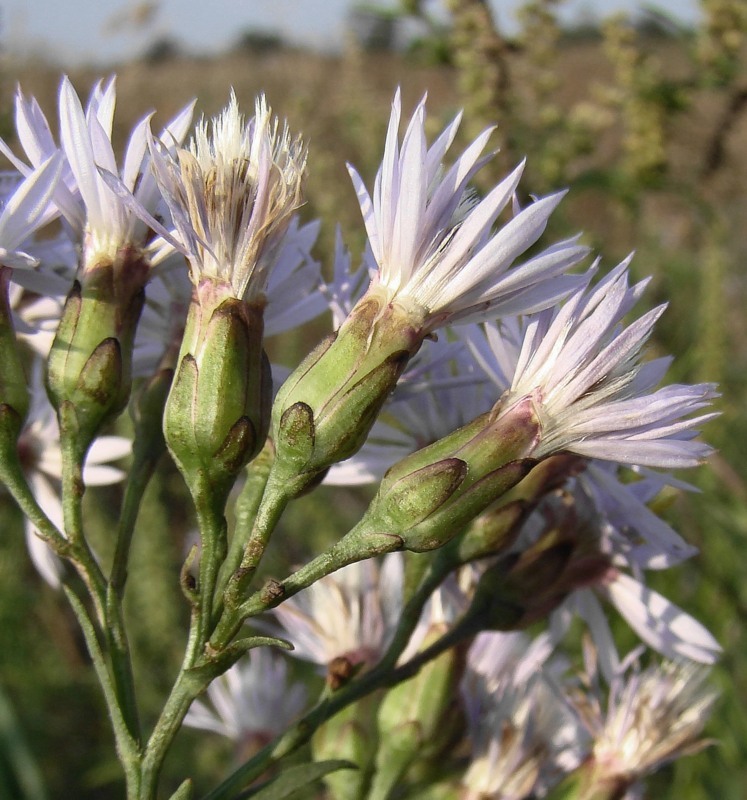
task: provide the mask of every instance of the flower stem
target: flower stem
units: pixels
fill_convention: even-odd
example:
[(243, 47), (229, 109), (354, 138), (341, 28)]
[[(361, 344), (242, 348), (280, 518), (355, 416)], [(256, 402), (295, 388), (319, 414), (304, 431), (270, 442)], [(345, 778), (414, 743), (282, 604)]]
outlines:
[(255, 528), (255, 522), (272, 467), (273, 453), (269, 439), (264, 448), (248, 466), (246, 480), (235, 506), (235, 529), (230, 543), (228, 555), (219, 572), (216, 601), (216, 609), (222, 605), (222, 593), (227, 588), (230, 578), (240, 566), (249, 540)]

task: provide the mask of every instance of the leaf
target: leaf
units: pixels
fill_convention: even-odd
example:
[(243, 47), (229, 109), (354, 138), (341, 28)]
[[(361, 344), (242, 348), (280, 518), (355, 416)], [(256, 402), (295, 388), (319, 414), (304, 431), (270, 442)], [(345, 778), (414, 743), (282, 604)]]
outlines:
[[(6, 770), (0, 769), (0, 796), (15, 797), (19, 800), (44, 800), (48, 797), (44, 784), (41, 772), (29, 747), (9, 699), (0, 688), (0, 762), (5, 762)], [(9, 785), (15, 788), (9, 789)]]
[(284, 770), (277, 776), (256, 789), (239, 795), (236, 800), (285, 800), (294, 796), (296, 792), (308, 787), (318, 780), (331, 773), (344, 769), (358, 769), (352, 762), (341, 760), (329, 760), (318, 762), (312, 762), (292, 767)]
[(191, 800), (193, 793), (193, 785), (191, 779), (187, 779), (181, 784), (177, 790), (168, 800)]

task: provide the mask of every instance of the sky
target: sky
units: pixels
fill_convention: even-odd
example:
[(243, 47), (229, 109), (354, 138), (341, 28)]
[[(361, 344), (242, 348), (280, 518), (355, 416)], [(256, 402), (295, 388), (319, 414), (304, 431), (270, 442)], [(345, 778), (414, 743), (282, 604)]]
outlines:
[[(356, 0), (157, 0), (158, 8), (147, 27), (139, 29), (132, 25), (116, 24), (116, 20), (131, 17), (134, 8), (145, 5), (142, 0), (5, 0), (0, 7), (0, 45), (6, 54), (51, 56), (64, 65), (86, 63), (104, 65), (135, 56), (157, 37), (170, 36), (195, 53), (217, 52), (228, 47), (249, 29), (278, 31), (290, 40), (325, 50), (334, 50), (343, 39), (346, 15)], [(601, 17), (618, 10), (633, 12), (648, 4), (629, 0), (565, 0), (562, 12), (568, 20), (586, 12)], [(660, 0), (647, 5), (653, 5), (683, 22), (692, 23), (698, 19), (698, 0)], [(520, 0), (490, 0), (502, 29), (510, 32), (516, 7), (520, 5)], [(394, 0), (369, 0), (369, 4), (392, 5)], [(445, 4), (432, 0), (430, 6), (435, 11)]]

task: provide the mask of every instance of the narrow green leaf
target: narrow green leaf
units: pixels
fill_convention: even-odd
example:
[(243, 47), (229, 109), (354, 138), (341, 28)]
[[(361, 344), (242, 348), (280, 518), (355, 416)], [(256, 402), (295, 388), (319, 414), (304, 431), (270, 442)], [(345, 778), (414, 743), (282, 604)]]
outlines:
[(256, 789), (238, 795), (236, 800), (287, 800), (301, 790), (309, 787), (314, 783), (329, 774), (344, 769), (358, 769), (352, 762), (341, 760), (329, 760), (318, 762), (312, 762), (292, 767), (282, 771), (277, 776)]
[[(7, 779), (0, 782), (0, 788), (9, 783), (17, 784), (17, 789), (7, 797), (16, 796), (20, 800), (47, 800), (47, 795), (41, 773), (32, 753), (28, 746), (11, 704), (5, 693), (0, 688), (0, 761), (5, 761), (10, 768), (11, 776), (2, 776)], [(21, 792), (20, 796), (17, 791)]]

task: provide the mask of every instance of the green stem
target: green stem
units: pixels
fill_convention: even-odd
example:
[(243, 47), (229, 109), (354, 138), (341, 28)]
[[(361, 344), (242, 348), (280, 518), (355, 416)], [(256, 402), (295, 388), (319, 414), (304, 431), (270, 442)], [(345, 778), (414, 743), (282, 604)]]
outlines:
[(120, 707), (129, 732), (133, 739), (139, 744), (141, 740), (141, 732), (130, 649), (123, 617), (122, 607), (115, 593), (110, 591), (107, 595), (107, 619), (106, 634), (108, 651), (111, 659), (113, 680)]
[(201, 545), (199, 572), (199, 600), (197, 618), (197, 632), (194, 652), (190, 663), (190, 667), (200, 654), (211, 633), (213, 621), (213, 605), (219, 570), (226, 556), (227, 544), (227, 528), (222, 503), (216, 503), (208, 481), (202, 475), (193, 495), (197, 514)]
[(117, 539), (110, 577), (110, 591), (114, 592), (121, 601), (124, 596), (124, 590), (128, 574), (129, 555), (136, 522), (144, 493), (155, 471), (156, 463), (147, 447), (141, 447), (136, 437), (134, 447), (133, 462), (127, 478), (117, 532)]
[[(229, 548), (228, 555), (219, 573), (217, 592), (219, 596), (225, 591), (230, 578), (240, 566), (250, 537), (254, 529), (255, 522), (271, 470), (273, 455), (269, 439), (267, 445), (247, 468), (246, 480), (236, 504), (235, 511), (236, 518), (234, 531)], [(222, 603), (222, 596), (216, 600), (216, 609)]]
[(80, 445), (74, 408), (70, 403), (64, 403), (60, 408), (58, 416), (60, 429), (60, 443), (62, 459), (62, 501), (65, 532), (68, 539), (77, 547), (85, 547), (82, 513), (82, 499), (85, 489), (82, 476), (82, 470), (86, 452)]
[(23, 513), (36, 529), (44, 540), (60, 558), (73, 561), (74, 557), (73, 547), (46, 515), (37, 502), (25, 478), (17, 459), (0, 459), (0, 481), (4, 484)]
[(199, 611), (195, 606), (192, 611), (189, 634), (182, 665), (159, 718), (154, 727), (145, 749), (142, 760), (140, 794), (137, 800), (154, 800), (161, 768), (163, 760), (175, 736), (192, 701), (203, 687), (195, 688), (188, 679), (189, 671), (199, 650), (197, 645), (199, 628), (198, 621)]
[(95, 606), (98, 620), (103, 630), (106, 628), (106, 580), (85, 538), (82, 511), (82, 500), (85, 489), (82, 475), (83, 465), (88, 445), (82, 446), (80, 442), (74, 408), (70, 403), (66, 402), (59, 408), (60, 442), (62, 461), (62, 503), (65, 534), (76, 556), (76, 561), (81, 564), (84, 570), (82, 575)]
[(103, 692), (113, 729), (118, 756), (125, 772), (128, 800), (137, 800), (140, 783), (140, 756), (138, 744), (131, 736), (127, 722), (122, 714), (117, 693), (114, 689), (96, 633), (94, 626), (81, 602), (69, 587), (64, 587), (66, 595), (75, 613), (84, 636), (91, 659)]
[(261, 501), (257, 510), (252, 528), (243, 551), (243, 556), (238, 570), (230, 577), (225, 599), (227, 606), (234, 605), (255, 574), (263, 556), (270, 538), (276, 527), (282, 514), (291, 498), (285, 481), (279, 476), (276, 470), (270, 467)]
[(122, 711), (131, 734), (136, 741), (141, 741), (139, 718), (129, 644), (123, 617), (122, 607), (132, 538), (143, 495), (153, 474), (156, 463), (148, 444), (143, 445), (136, 435), (133, 463), (127, 479), (117, 534), (117, 540), (110, 578), (107, 590), (107, 634), (116, 690), (120, 700)]
[(230, 575), (223, 596), (225, 606), (218, 620), (210, 641), (210, 647), (217, 652), (224, 649), (234, 637), (248, 615), (244, 611), (245, 604), (241, 604), (241, 598), (254, 575), (264, 554), (268, 542), (290, 498), (283, 481), (278, 478), (276, 473), (271, 467), (263, 494), (254, 520), (254, 524), (243, 551), (243, 555), (239, 568)]
[[(155, 800), (160, 772), (167, 752), (182, 723), (185, 716), (193, 700), (205, 687), (205, 682), (192, 675), (186, 662), (194, 648), (188, 645), (184, 663), (160, 716), (148, 741), (142, 761), (140, 793), (137, 800)], [(193, 625), (193, 632), (198, 629)]]
[(88, 546), (82, 546), (66, 538), (56, 527), (41, 508), (28, 484), (15, 454), (0, 459), (0, 478), (27, 519), (31, 522), (42, 538), (59, 557), (71, 563), (85, 584), (94, 602), (99, 619), (103, 619), (105, 590), (105, 585), (103, 575)]
[(350, 564), (402, 549), (402, 541), (398, 536), (372, 533), (366, 529), (367, 521), (365, 517), (357, 526), (331, 547), (282, 581), (272, 594), (263, 589), (257, 592), (238, 608), (242, 619), (254, 616), (278, 605), (322, 578)]

